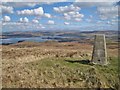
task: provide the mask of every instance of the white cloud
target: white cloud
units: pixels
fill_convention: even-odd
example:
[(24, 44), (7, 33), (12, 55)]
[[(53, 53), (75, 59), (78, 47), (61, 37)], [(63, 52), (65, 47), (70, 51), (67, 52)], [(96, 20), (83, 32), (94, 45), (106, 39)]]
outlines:
[(56, 7), (52, 8), (54, 9), (54, 11), (61, 13), (63, 13), (73, 11), (79, 11), (80, 9), (80, 7), (72, 5), (68, 6), (66, 6)]
[(50, 3), (55, 2), (66, 2), (68, 0), (2, 0), (2, 2), (46, 2)]
[(78, 19), (79, 18), (80, 19), (84, 17), (84, 15), (79, 13), (80, 12), (70, 11), (72, 12), (68, 12), (63, 14), (65, 19), (67, 19), (68, 20), (77, 18)]
[(22, 11), (18, 11), (16, 12), (20, 15), (34, 15), (42, 17), (52, 18), (52, 15), (48, 13), (44, 13), (44, 11), (42, 7), (39, 7), (39, 8), (28, 10), (30, 9), (20, 10)]
[(107, 21), (107, 24), (110, 24), (110, 21)]
[(8, 31), (6, 30), (13, 31), (30, 31), (37, 30), (46, 29), (44, 28), (46, 27), (41, 24), (25, 23), (17, 22), (4, 22), (3, 24), (2, 22), (4, 32), (5, 30)]
[(28, 3), (27, 6), (33, 7), (37, 5), (38, 4), (40, 3), (35, 3), (31, 2), (33, 3)]
[(44, 16), (48, 18), (51, 18), (52, 17), (51, 14), (47, 13), (44, 13)]
[(69, 25), (71, 23), (67, 22), (64, 22), (65, 25)]
[(2, 13), (14, 13), (14, 8), (10, 6), (5, 6), (1, 5), (2, 11)]
[(63, 15), (66, 20), (70, 20), (71, 18), (71, 17), (68, 13), (64, 13)]
[(9, 6), (11, 6), (15, 8), (18, 7), (27, 7), (25, 6), (29, 7), (33, 7), (37, 5), (38, 4), (40, 4), (40, 2), (19, 2), (21, 3), (17, 2), (3, 2), (2, 5)]
[(26, 16), (24, 19), (24, 23), (25, 21), (26, 23), (29, 22), (28, 18)]
[(8, 22), (12, 20), (11, 19), (9, 16), (4, 16), (3, 19), (4, 22)]
[(54, 24), (56, 23), (52, 20), (50, 20), (49, 19), (48, 24)]
[(109, 7), (98, 7), (97, 10), (99, 14), (101, 19), (103, 20), (111, 18), (116, 18), (118, 15), (118, 6), (113, 6)]
[(3, 2), (13, 2), (15, 0), (0, 0)]
[(118, 17), (117, 19), (112, 19), (111, 22), (118, 23), (119, 21)]
[[(97, 1), (94, 1), (94, 2), (84, 2), (84, 1), (83, 2), (74, 2), (74, 4), (73, 4), (74, 6), (82, 7), (82, 8), (86, 8), (87, 7), (88, 8), (88, 7), (93, 7), (93, 6), (96, 6), (96, 7), (107, 7), (108, 6), (110, 7), (110, 6), (112, 6), (116, 4), (116, 1), (113, 2), (105, 2), (104, 0), (103, 2), (97, 2)], [(110, 1), (110, 0), (109, 0)], [(103, 3), (104, 2), (104, 3)]]
[(39, 23), (39, 21), (34, 19), (31, 21), (34, 23)]
[(20, 22), (23, 22), (23, 18), (20, 18)]
[(26, 17), (22, 18), (20, 18), (20, 22), (24, 23), (28, 23), (29, 21), (30, 20)]
[(78, 22), (83, 20), (80, 18), (75, 18), (75, 21), (79, 21)]
[(98, 7), (98, 11), (102, 14), (107, 13), (116, 13), (118, 11), (118, 7), (117, 6), (113, 7), (115, 6), (111, 7)]
[(106, 2), (118, 2), (120, 0), (75, 0), (75, 2), (103, 2), (101, 3)]
[(22, 7), (26, 6), (33, 7), (37, 5), (38, 4), (40, 3), (38, 1), (37, 3), (31, 2), (26, 2), (28, 3), (23, 2), (19, 3), (20, 2), (13, 2), (12, 5), (14, 7)]
[(116, 18), (118, 15), (118, 6), (115, 6), (115, 4), (120, 0), (98, 0), (91, 2), (93, 1), (89, 2), (88, 1), (90, 0), (83, 1), (85, 0), (76, 0), (76, 2), (72, 5), (84, 8), (85, 6), (87, 8), (95, 6), (97, 7), (97, 11), (99, 15), (100, 19), (105, 20), (105, 19)]
[[(80, 19), (84, 17), (84, 15), (79, 12), (81, 9), (81, 8), (75, 5), (72, 4), (68, 6), (55, 7), (53, 8), (54, 10), (55, 11), (59, 13), (62, 13), (64, 17), (64, 19), (68, 20), (72, 20), (73, 19), (74, 21), (75, 18), (80, 18)], [(78, 20), (79, 19), (77, 19), (77, 20)]]
[(42, 30), (43, 29), (47, 27), (41, 26)]
[(85, 15), (78, 13), (80, 12), (76, 12), (72, 17), (79, 18), (83, 18), (84, 16)]
[(44, 13), (44, 11), (42, 7), (39, 7), (39, 8), (28, 10), (30, 9), (26, 9), (21, 11), (17, 11), (18, 14), (21, 15), (43, 15)]
[(63, 17), (67, 20), (71, 20), (71, 18), (72, 17), (68, 16)]

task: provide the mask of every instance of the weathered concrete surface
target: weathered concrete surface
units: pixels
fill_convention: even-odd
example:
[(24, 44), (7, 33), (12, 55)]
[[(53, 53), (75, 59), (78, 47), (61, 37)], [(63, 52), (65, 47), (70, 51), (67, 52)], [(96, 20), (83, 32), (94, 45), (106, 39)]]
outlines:
[(95, 39), (94, 43), (93, 52), (91, 63), (95, 64), (106, 65), (107, 65), (108, 61), (107, 63), (107, 57), (106, 44), (105, 35), (103, 34), (97, 34), (99, 35), (95, 35)]

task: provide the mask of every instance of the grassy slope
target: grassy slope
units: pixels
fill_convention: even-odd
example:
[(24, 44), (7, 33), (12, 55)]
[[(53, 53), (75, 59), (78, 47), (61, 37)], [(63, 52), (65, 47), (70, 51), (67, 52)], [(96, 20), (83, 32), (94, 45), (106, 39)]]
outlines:
[[(45, 77), (41, 79), (46, 80), (44, 81), (43, 82), (45, 86), (46, 87), (50, 86), (51, 87), (84, 87), (109, 87), (114, 88), (117, 86), (115, 86), (118, 81), (117, 80), (117, 62), (117, 58), (112, 58), (114, 59), (110, 60), (110, 64), (107, 66), (101, 66), (95, 65), (93, 66), (82, 62), (78, 62), (81, 60), (80, 59), (70, 58), (56, 58), (58, 59), (50, 58), (46, 58), (48, 59), (44, 59), (41, 61), (33, 62), (26, 65), (28, 65), (30, 69), (34, 69), (38, 71), (36, 72), (43, 74), (44, 76)], [(75, 59), (77, 62), (68, 62), (64, 60), (74, 61)], [(47, 84), (44, 83), (47, 82)], [(97, 85), (101, 84), (100, 85), (100, 86)], [(40, 76), (39, 78), (41, 78)]]
[[(40, 44), (34, 43), (36, 44), (26, 43), (22, 43), (14, 45), (8, 46), (4, 46), (3, 49), (3, 87), (77, 87), (101, 87), (108, 88), (106, 87), (116, 88), (118, 84), (117, 73), (118, 66), (117, 53), (117, 48), (113, 49), (114, 47), (109, 45), (108, 49), (108, 56), (112, 57), (110, 58), (112, 59), (108, 58), (109, 63), (108, 66), (90, 65), (86, 60), (91, 58), (91, 45), (85, 45), (77, 43), (58, 43), (54, 42), (50, 43), (51, 42), (47, 43), (44, 43)], [(41, 58), (42, 55), (45, 58)], [(112, 47), (112, 49), (109, 49), (111, 47)], [(72, 51), (72, 56), (71, 54)]]

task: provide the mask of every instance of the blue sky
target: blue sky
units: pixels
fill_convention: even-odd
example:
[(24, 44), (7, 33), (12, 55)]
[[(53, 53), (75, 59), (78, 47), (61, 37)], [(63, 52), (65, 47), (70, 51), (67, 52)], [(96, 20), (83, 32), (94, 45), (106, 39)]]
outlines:
[(118, 2), (107, 2), (103, 3), (99, 2), (61, 2), (48, 3), (30, 2), (10, 2), (12, 3), (6, 2), (8, 3), (2, 3), (2, 16), (3, 32), (10, 31), (32, 31), (41, 30), (39, 31), (46, 30), (53, 30), (57, 31), (62, 30), (68, 31), (71, 30), (83, 31), (104, 30), (118, 30), (118, 6), (116, 3)]

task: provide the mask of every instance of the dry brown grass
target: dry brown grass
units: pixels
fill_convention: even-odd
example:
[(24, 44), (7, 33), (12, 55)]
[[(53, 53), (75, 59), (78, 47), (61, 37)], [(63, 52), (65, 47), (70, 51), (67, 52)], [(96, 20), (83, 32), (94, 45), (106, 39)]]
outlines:
[[(23, 87), (49, 87), (91, 87), (97, 87), (98, 83), (102, 86), (100, 87), (109, 87), (109, 85), (102, 83), (102, 80), (100, 80), (100, 77), (96, 77), (100, 75), (101, 74), (95, 71), (96, 70), (90, 71), (92, 67), (92, 66), (85, 64), (81, 64), (77, 63), (73, 64), (74, 63), (65, 62), (65, 59), (69, 59), (72, 60), (76, 59), (81, 60), (91, 59), (92, 49), (92, 45), (88, 44), (84, 44), (75, 42), (65, 42), (61, 43), (57, 42), (45, 42), (41, 43), (27, 42), (21, 42), (23, 43), (19, 43), (2, 47), (2, 65), (3, 75), (2, 73), (3, 81), (3, 87), (10, 87), (14, 88)], [(117, 57), (117, 48), (115, 48), (113, 49), (114, 46), (109, 46), (108, 49), (108, 54), (111, 58), (112, 56)], [(91, 78), (97, 80), (97, 84), (95, 84), (95, 81), (91, 82)], [(93, 76), (90, 72), (95, 73)]]
[[(3, 46), (2, 51), (2, 58), (5, 59), (14, 59), (16, 60), (21, 59), (25, 57), (28, 58), (29, 62), (30, 60), (31, 62), (30, 57), (33, 61), (34, 59), (32, 58), (36, 58), (40, 59), (40, 58), (42, 59), (48, 57), (76, 57), (76, 56), (80, 57), (87, 56), (91, 56), (92, 46), (88, 44), (89, 45), (85, 44), (75, 43), (70, 42), (72, 43), (60, 43), (54, 42), (48, 43), (50, 42), (40, 43), (24, 42), (22, 43), (20, 43), (12, 45), (7, 46)], [(23, 62), (25, 61), (26, 63), (26, 60), (23, 60)]]

